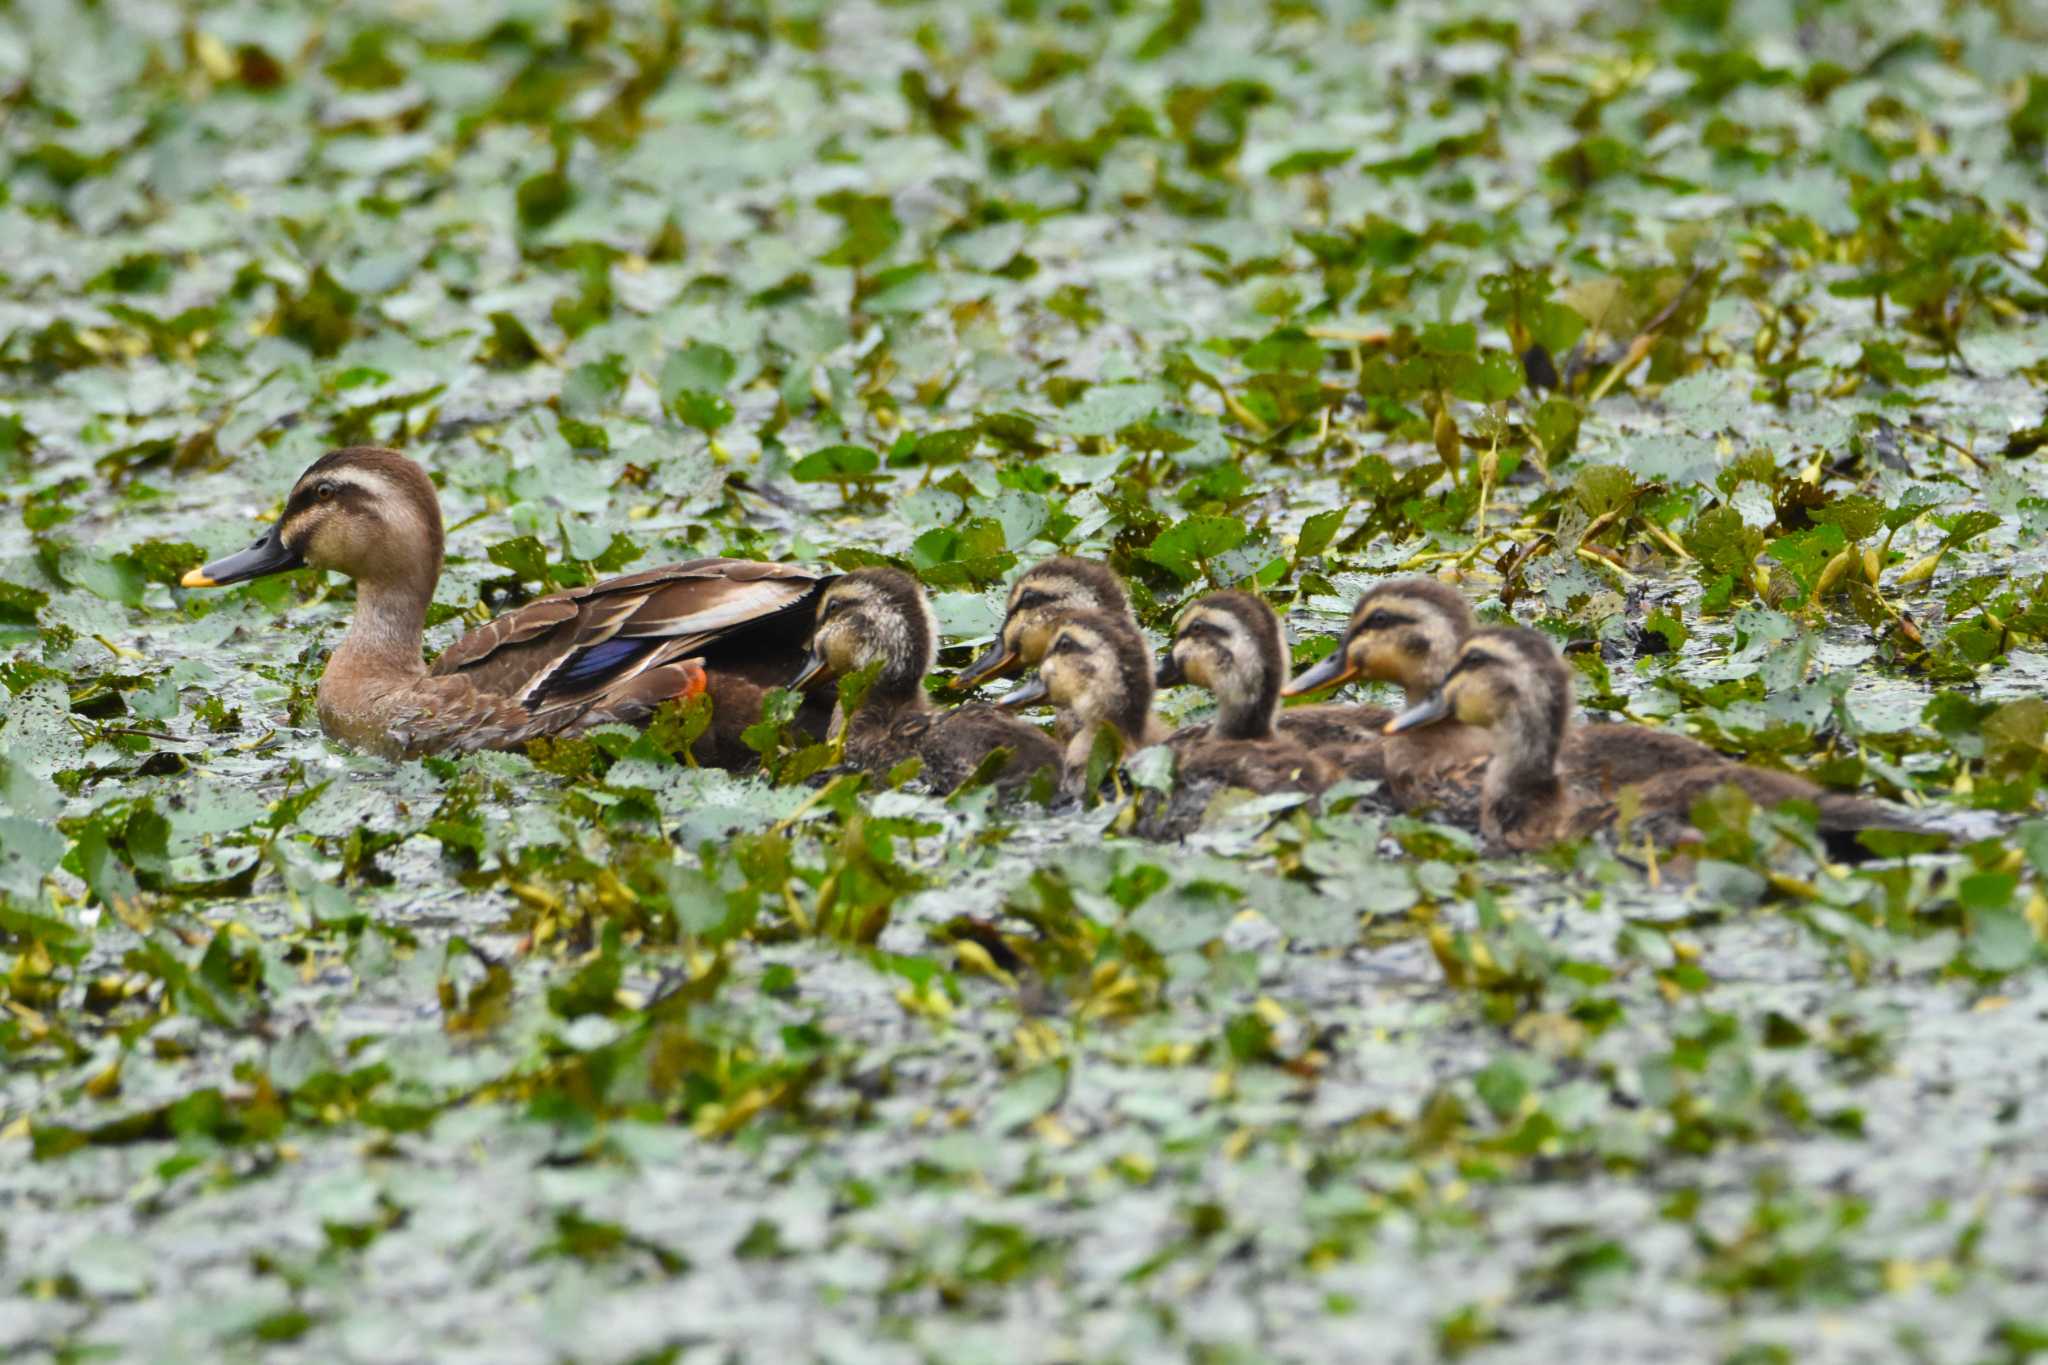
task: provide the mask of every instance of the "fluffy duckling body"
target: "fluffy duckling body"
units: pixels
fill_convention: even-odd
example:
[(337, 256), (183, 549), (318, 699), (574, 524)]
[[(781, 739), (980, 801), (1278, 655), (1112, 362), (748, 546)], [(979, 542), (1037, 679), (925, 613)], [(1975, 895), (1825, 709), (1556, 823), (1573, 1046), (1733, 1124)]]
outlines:
[[(355, 581), (358, 596), (350, 628), (323, 671), (316, 704), (324, 731), (337, 739), (389, 757), (517, 746), (537, 737), (571, 735), (604, 722), (643, 723), (662, 701), (709, 692), (715, 718), (695, 750), (700, 762), (743, 767), (755, 759), (738, 735), (760, 716), (762, 698), (796, 671), (825, 576), (796, 566), (727, 559), (698, 559), (545, 596), (504, 614), (459, 639), (429, 666), (422, 659), (425, 619), (443, 564), (444, 535), (436, 490), (423, 468), (397, 452), (372, 446), (333, 450), (307, 468), (292, 488), (281, 516), (253, 546), (185, 574), (183, 587), (222, 586), (304, 566), (340, 572)], [(797, 724), (821, 735), (830, 706), (822, 701), (799, 712)]]
[(1344, 777), (1385, 778), (1383, 727), (1395, 714), (1383, 707), (1328, 704), (1280, 710), (1289, 661), (1280, 619), (1263, 600), (1249, 593), (1231, 590), (1207, 594), (1183, 611), (1155, 682), (1162, 687), (1188, 683), (1209, 690), (1217, 701), (1215, 719), (1180, 732), (1191, 739), (1200, 736), (1232, 741), (1289, 741), (1322, 758)]
[(1617, 800), (1602, 799), (1570, 779), (1562, 764), (1572, 707), (1571, 675), (1546, 636), (1521, 627), (1478, 630), (1461, 647), (1441, 686), (1390, 723), (1397, 734), (1453, 722), (1488, 728), (1495, 738), (1491, 751), (1476, 773), (1471, 766), (1438, 779), (1477, 793), (1478, 829), (1496, 850), (1532, 850), (1614, 825), (1622, 807), (1632, 804), (1638, 813), (1627, 835), (1670, 847), (1693, 837), (1689, 814), (1695, 799), (1722, 784), (1734, 784), (1760, 805), (1773, 806), (1793, 798), (1813, 803), (1819, 811), (1819, 828), (1835, 848), (1867, 828), (1920, 828), (1903, 814), (1877, 802), (1829, 792), (1798, 776), (1722, 761), (1670, 769), (1625, 785)]
[[(1434, 579), (1409, 577), (1376, 585), (1357, 600), (1339, 650), (1289, 683), (1285, 695), (1302, 695), (1359, 678), (1399, 684), (1412, 708), (1442, 682), (1463, 645), (1478, 628), (1469, 605), (1455, 588)], [(1690, 737), (1636, 724), (1573, 721), (1569, 718), (1558, 761), (1563, 777), (1584, 800), (1611, 798), (1621, 787), (1666, 773), (1730, 760)], [(1455, 721), (1387, 736), (1384, 752), (1390, 789), (1397, 802), (1410, 809), (1434, 804), (1450, 818), (1471, 823), (1477, 807), (1459, 797), (1469, 789), (1456, 776), (1485, 759), (1497, 737), (1484, 728)]]
[(1071, 790), (1083, 781), (1098, 737), (1108, 732), (1124, 755), (1152, 744), (1167, 744), (1175, 757), (1175, 787), (1164, 808), (1143, 811), (1138, 832), (1152, 838), (1178, 838), (1198, 825), (1212, 797), (1222, 788), (1242, 788), (1256, 793), (1319, 792), (1335, 775), (1324, 761), (1295, 743), (1281, 738), (1231, 739), (1204, 732), (1169, 735), (1150, 710), (1155, 684), (1150, 653), (1143, 636), (1127, 622), (1102, 612), (1082, 612), (1071, 617), (1055, 631), (1034, 679), (1002, 700), (1005, 707), (1049, 700), (1071, 720), (1065, 757)]
[(1045, 733), (989, 705), (974, 703), (943, 711), (933, 707), (923, 686), (936, 654), (937, 631), (924, 589), (913, 576), (892, 568), (867, 568), (850, 573), (831, 584), (821, 597), (809, 662), (798, 678), (799, 685), (818, 675), (839, 677), (872, 666), (877, 670), (865, 698), (850, 717), (835, 712), (834, 731), (843, 726), (847, 762), (879, 776), (914, 757), (920, 761), (922, 778), (937, 791), (952, 791), (1000, 749), (1010, 755), (996, 777), (998, 788), (1012, 791), (1046, 769), (1056, 782), (1062, 770), (1059, 749)]

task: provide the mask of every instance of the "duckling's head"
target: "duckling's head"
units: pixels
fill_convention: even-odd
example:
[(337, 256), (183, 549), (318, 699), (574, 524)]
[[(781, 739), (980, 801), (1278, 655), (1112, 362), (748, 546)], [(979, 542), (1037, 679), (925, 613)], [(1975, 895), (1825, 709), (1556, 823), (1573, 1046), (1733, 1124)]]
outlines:
[(1077, 731), (1086, 734), (1107, 725), (1117, 728), (1128, 748), (1145, 743), (1154, 686), (1150, 650), (1137, 628), (1124, 618), (1102, 611), (1084, 611), (1071, 616), (1053, 631), (1034, 679), (1006, 694), (999, 704), (1013, 708), (1047, 700), (1075, 719)]
[(910, 692), (920, 686), (935, 660), (937, 630), (926, 593), (916, 577), (895, 568), (876, 567), (857, 570), (836, 579), (826, 588), (818, 604), (812, 636), (810, 661), (792, 685), (800, 686), (819, 675), (838, 677), (878, 664), (874, 687), (882, 694)]
[(1225, 591), (1208, 594), (1187, 608), (1176, 623), (1174, 639), (1155, 679), (1160, 687), (1190, 682), (1215, 694), (1220, 712), (1213, 732), (1223, 739), (1270, 739), (1286, 675), (1287, 655), (1279, 619), (1263, 600), (1247, 592)]
[(1518, 746), (1553, 753), (1563, 739), (1571, 711), (1572, 689), (1569, 672), (1548, 637), (1531, 629), (1508, 627), (1477, 630), (1459, 649), (1439, 687), (1388, 723), (1386, 732), (1393, 734), (1451, 719), (1471, 725), (1495, 727), (1507, 733)]
[(1358, 679), (1389, 681), (1401, 685), (1412, 703), (1418, 701), (1446, 675), (1461, 644), (1473, 633), (1475, 622), (1469, 605), (1456, 589), (1433, 578), (1405, 578), (1377, 585), (1358, 599), (1339, 650), (1289, 683), (1282, 695), (1299, 695)]
[(996, 643), (953, 678), (951, 686), (959, 689), (1039, 663), (1044, 658), (1058, 625), (1078, 613), (1096, 611), (1127, 621), (1132, 617), (1128, 596), (1116, 574), (1103, 562), (1061, 555), (1035, 564), (1015, 581), (1009, 595), (1003, 624)]
[(304, 566), (334, 570), (368, 585), (424, 586), (429, 596), (442, 568), (444, 536), (436, 489), (422, 466), (393, 450), (372, 447), (350, 447), (329, 452), (303, 471), (287, 498), (282, 516), (250, 547), (187, 573), (181, 581), (187, 587), (222, 586)]

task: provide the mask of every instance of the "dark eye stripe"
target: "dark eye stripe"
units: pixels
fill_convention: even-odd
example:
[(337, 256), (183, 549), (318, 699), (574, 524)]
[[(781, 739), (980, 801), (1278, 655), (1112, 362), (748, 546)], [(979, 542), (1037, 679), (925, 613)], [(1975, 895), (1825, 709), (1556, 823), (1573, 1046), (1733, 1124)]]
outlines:
[(1048, 605), (1052, 600), (1050, 595), (1040, 590), (1032, 589), (1021, 593), (1015, 604), (1015, 610), (1029, 610), (1038, 608)]
[(1459, 673), (1501, 662), (1497, 658), (1482, 652), (1469, 652), (1459, 657), (1446, 675), (1446, 681)]
[(1367, 615), (1360, 625), (1361, 630), (1388, 630), (1415, 624), (1415, 618), (1411, 615), (1384, 609), (1377, 609)]

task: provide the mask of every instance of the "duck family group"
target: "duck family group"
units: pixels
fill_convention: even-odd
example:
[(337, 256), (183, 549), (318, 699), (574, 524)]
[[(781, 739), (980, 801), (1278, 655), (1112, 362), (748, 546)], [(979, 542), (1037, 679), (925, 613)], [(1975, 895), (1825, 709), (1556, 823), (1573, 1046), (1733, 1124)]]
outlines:
[[(358, 446), (327, 453), (298, 478), (277, 521), (250, 547), (185, 575), (185, 587), (216, 587), (307, 565), (356, 580), (355, 618), (319, 683), (318, 716), (329, 735), (386, 756), (510, 747), (603, 724), (645, 722), (663, 701), (709, 694), (713, 720), (693, 752), (700, 763), (741, 768), (756, 758), (740, 738), (777, 687), (803, 694), (793, 725), (814, 737), (841, 735), (847, 763), (880, 774), (914, 761), (931, 787), (948, 791), (978, 774), (1011, 791), (1032, 783), (1076, 793), (1095, 759), (1163, 744), (1173, 755), (1172, 795), (1141, 820), (1140, 833), (1172, 838), (1195, 825), (1218, 790), (1315, 795), (1341, 779), (1374, 779), (1392, 805), (1477, 830), (1493, 849), (1529, 850), (1624, 822), (1629, 838), (1668, 847), (1688, 839), (1695, 800), (1728, 783), (1761, 805), (1806, 801), (1824, 834), (1917, 826), (1908, 813), (1877, 801), (1825, 790), (1793, 774), (1737, 763), (1696, 740), (1647, 726), (1576, 720), (1569, 672), (1547, 636), (1521, 627), (1480, 627), (1457, 589), (1431, 578), (1378, 583), (1359, 598), (1336, 650), (1293, 679), (1282, 624), (1262, 598), (1242, 591), (1211, 592), (1181, 610), (1165, 658), (1155, 661), (1119, 578), (1103, 563), (1062, 555), (1029, 568), (1012, 584), (998, 641), (951, 682), (956, 691), (1025, 669), (1036, 672), (995, 702), (936, 707), (927, 692), (939, 635), (923, 586), (908, 572), (881, 566), (835, 576), (789, 565), (723, 558), (692, 560), (542, 597), (471, 630), (428, 665), (422, 659), (426, 613), (442, 568), (444, 541), (437, 492), (422, 467), (395, 451)], [(1156, 688), (1186, 684), (1209, 690), (1217, 703), (1213, 720), (1168, 733), (1151, 709)], [(1392, 682), (1406, 693), (1402, 710), (1341, 703), (1283, 707), (1283, 701), (1357, 680)], [(851, 715), (839, 709), (834, 681), (856, 675), (867, 685)], [(1017, 714), (1042, 703), (1058, 713), (1050, 735)]]

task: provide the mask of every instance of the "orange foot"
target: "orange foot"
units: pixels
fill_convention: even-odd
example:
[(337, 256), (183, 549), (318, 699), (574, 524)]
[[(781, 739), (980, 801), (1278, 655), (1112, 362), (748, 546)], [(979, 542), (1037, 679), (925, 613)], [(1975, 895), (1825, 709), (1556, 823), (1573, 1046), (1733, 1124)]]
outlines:
[(673, 694), (673, 699), (686, 702), (708, 691), (708, 674), (701, 659), (684, 660), (674, 666), (682, 675), (682, 682)]

